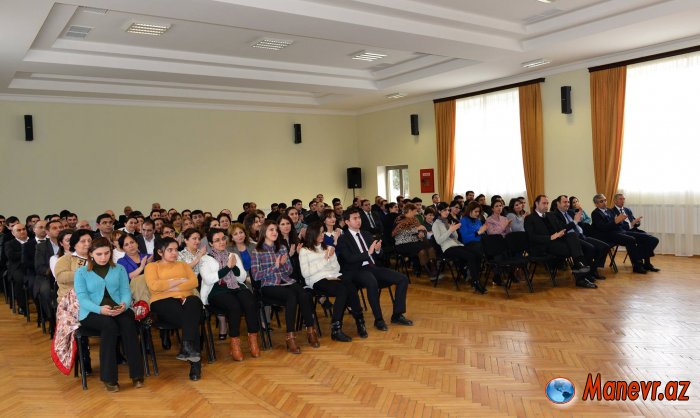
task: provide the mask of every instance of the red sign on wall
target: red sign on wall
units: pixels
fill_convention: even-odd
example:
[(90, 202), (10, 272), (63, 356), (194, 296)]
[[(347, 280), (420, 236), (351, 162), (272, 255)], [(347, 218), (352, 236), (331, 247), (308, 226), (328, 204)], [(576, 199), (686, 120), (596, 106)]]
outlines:
[(434, 169), (420, 169), (420, 177), (421, 193), (435, 193), (434, 178)]

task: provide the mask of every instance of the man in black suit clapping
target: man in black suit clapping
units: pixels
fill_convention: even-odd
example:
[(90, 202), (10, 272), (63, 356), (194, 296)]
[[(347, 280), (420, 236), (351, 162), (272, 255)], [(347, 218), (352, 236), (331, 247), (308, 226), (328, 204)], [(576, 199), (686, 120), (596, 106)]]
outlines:
[(374, 326), (381, 331), (389, 330), (383, 318), (379, 298), (379, 289), (396, 284), (395, 297), (391, 322), (395, 324), (411, 326), (413, 322), (404, 316), (406, 309), (406, 299), (408, 284), (408, 279), (405, 275), (390, 269), (379, 266), (378, 262), (381, 257), (381, 240), (375, 240), (369, 232), (361, 230), (362, 221), (359, 208), (351, 208), (344, 213), (344, 219), (348, 228), (338, 238), (336, 249), (344, 280), (352, 280), (357, 287), (363, 287), (367, 289), (367, 297), (375, 318)]

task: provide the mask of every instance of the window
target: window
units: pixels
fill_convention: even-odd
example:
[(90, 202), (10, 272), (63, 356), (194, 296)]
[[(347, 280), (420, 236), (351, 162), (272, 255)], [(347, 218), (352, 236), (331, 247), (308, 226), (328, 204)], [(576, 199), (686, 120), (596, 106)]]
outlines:
[(660, 252), (681, 255), (696, 255), (693, 235), (700, 235), (700, 215), (697, 208), (700, 203), (700, 165), (697, 160), (700, 153), (700, 119), (697, 114), (696, 98), (700, 96), (700, 53), (693, 53), (628, 66), (627, 72), (622, 157), (619, 187), (626, 195), (627, 201), (636, 216), (644, 216), (643, 229), (661, 237)]
[(477, 194), (482, 193), (488, 196), (499, 194), (507, 201), (511, 197), (524, 196), (526, 190), (522, 158), (518, 88), (458, 100), (456, 104), (455, 159), (455, 194), (462, 194), (467, 190), (474, 190)]
[(409, 183), (408, 166), (391, 166), (386, 168), (386, 194), (388, 202), (396, 202), (396, 197), (400, 195), (405, 197), (409, 195)]

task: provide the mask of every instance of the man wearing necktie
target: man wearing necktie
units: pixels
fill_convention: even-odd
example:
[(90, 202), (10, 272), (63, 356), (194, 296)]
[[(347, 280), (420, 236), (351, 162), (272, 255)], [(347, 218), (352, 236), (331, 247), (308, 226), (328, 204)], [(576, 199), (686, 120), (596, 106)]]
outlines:
[(370, 202), (367, 200), (362, 200), (360, 206), (362, 210), (360, 214), (362, 223), (361, 230), (370, 232), (373, 235), (374, 239), (381, 239), (383, 228), (380, 220), (377, 214), (371, 210)]
[(656, 272), (660, 270), (656, 268), (651, 264), (651, 257), (655, 256), (654, 251), (659, 242), (659, 239), (647, 233), (639, 228), (641, 222), (642, 216), (635, 218), (631, 210), (625, 206), (625, 196), (621, 193), (614, 195), (614, 206), (612, 210), (615, 215), (623, 213), (627, 215), (626, 220), (620, 224), (627, 234), (633, 236), (638, 242), (642, 249), (644, 261), (644, 268), (649, 271)]
[(596, 209), (591, 213), (594, 237), (599, 239), (611, 245), (624, 245), (633, 265), (633, 273), (646, 274), (647, 270), (644, 266), (643, 254), (638, 242), (632, 235), (626, 234), (621, 224), (628, 217), (624, 212), (617, 215), (607, 207), (607, 200), (604, 194), (596, 194), (593, 199)]
[(582, 250), (587, 264), (592, 268), (588, 279), (591, 281), (606, 279), (598, 270), (598, 268), (604, 268), (606, 257), (610, 248), (608, 244), (592, 237), (586, 236), (580, 225), (582, 214), (581, 212), (574, 212), (570, 210), (570, 204), (568, 196), (564, 195), (560, 195), (554, 200), (555, 206), (554, 210), (547, 213), (550, 222), (556, 230), (566, 229), (568, 234), (573, 234), (579, 238)]
[(338, 238), (336, 249), (340, 265), (343, 280), (351, 280), (357, 288), (367, 288), (367, 297), (375, 319), (374, 326), (379, 330), (387, 332), (388, 328), (384, 320), (379, 300), (379, 289), (396, 285), (395, 295), (391, 322), (394, 324), (410, 326), (413, 322), (405, 317), (408, 279), (405, 275), (380, 265), (382, 255), (381, 246), (381, 240), (375, 240), (370, 232), (361, 230), (362, 220), (361, 215), (362, 209), (352, 207), (344, 213), (343, 217), (348, 228)]

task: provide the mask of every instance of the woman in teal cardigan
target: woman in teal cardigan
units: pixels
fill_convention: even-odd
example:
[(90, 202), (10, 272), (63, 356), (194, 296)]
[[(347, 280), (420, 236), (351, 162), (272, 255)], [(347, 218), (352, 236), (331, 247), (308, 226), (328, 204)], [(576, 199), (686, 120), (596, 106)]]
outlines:
[(122, 266), (115, 265), (112, 259), (112, 244), (105, 238), (101, 237), (92, 241), (89, 251), (88, 263), (75, 272), (74, 287), (79, 304), (79, 319), (82, 327), (100, 332), (100, 377), (109, 392), (119, 391), (117, 367), (117, 350), (118, 338), (121, 337), (128, 361), (130, 376), (135, 387), (139, 388), (143, 386), (144, 369), (138, 343), (136, 324), (133, 312), (130, 308), (132, 299), (128, 276)]

